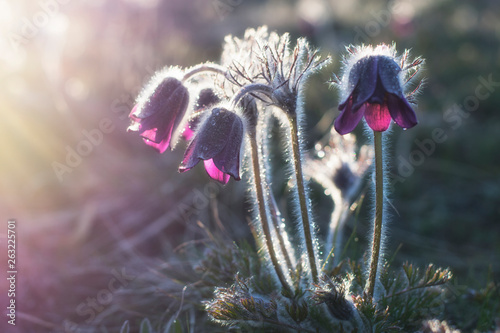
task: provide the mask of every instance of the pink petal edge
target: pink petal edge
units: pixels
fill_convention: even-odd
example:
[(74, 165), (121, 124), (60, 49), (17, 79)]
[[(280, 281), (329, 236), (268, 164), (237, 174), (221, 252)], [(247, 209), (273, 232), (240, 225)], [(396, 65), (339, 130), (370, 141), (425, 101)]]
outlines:
[(229, 180), (230, 176), (230, 175), (226, 174), (220, 170), (216, 167), (213, 161), (213, 159), (207, 159), (209, 160), (204, 160), (204, 165), (206, 170), (208, 174), (211, 178), (220, 182), (224, 184), (227, 184)]

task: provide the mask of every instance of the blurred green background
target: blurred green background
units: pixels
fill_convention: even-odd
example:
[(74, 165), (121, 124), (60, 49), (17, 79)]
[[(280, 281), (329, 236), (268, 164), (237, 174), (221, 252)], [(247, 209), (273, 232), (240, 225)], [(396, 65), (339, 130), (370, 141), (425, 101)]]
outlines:
[[(180, 205), (196, 203), (196, 194), (210, 183), (201, 167), (180, 176), (176, 169), (182, 157), (182, 149), (160, 155), (145, 146), (135, 134), (126, 133), (128, 113), (141, 87), (156, 70), (168, 65), (190, 66), (207, 60), (218, 61), (225, 34), (241, 36), (246, 28), (268, 25), (270, 30), (307, 37), (312, 45), (333, 56), (333, 64), (311, 79), (306, 99), (308, 148), (326, 133), (337, 114), (337, 94), (324, 84), (338, 68), (346, 45), (362, 43), (372, 44), (396, 42), (399, 52), (411, 47), (412, 55), (425, 57), (425, 87), (418, 101), (419, 126), (404, 132), (395, 127), (391, 136), (391, 179), (393, 184), (389, 249), (393, 251), (402, 244), (395, 260), (449, 266), (456, 275), (455, 289), (480, 289), (493, 281), (499, 282), (500, 266), (500, 135), (500, 2), (493, 0), (471, 1), (360, 1), (318, 0), (284, 1), (208, 0), (26, 1), (0, 1), (0, 219), (16, 218), (18, 222), (19, 290), (19, 319), (31, 328), (58, 330), (66, 317), (77, 323), (85, 318), (73, 311), (88, 295), (94, 295), (110, 272), (93, 269), (108, 264), (109, 253), (129, 252), (153, 258), (200, 234), (194, 220), (211, 221), (213, 203), (202, 202), (196, 216), (183, 216)], [(245, 218), (246, 209), (244, 184), (230, 183), (217, 197), (218, 212), (229, 233), (239, 238), (251, 236)], [(360, 221), (358, 231), (361, 244), (368, 231), (367, 221)], [(440, 128), (447, 138), (435, 143), (432, 133)], [(67, 156), (77, 148), (86, 152), (80, 159)], [(94, 133), (95, 142), (85, 146), (86, 133)], [(0, 228), (2, 245), (6, 243), (6, 227)], [(110, 267), (128, 267), (115, 258)], [(103, 122), (109, 125), (107, 133), (99, 130)], [(360, 142), (367, 141), (361, 130), (357, 132)], [(0, 301), (8, 302), (3, 290)], [(476, 319), (456, 318), (456, 322)], [(317, 205), (318, 216), (325, 215)]]

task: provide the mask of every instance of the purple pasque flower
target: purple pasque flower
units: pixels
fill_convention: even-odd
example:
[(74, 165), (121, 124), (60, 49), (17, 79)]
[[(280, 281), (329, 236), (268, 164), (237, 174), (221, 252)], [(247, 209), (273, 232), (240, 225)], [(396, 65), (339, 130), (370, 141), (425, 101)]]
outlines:
[(153, 147), (162, 153), (169, 147), (173, 136), (185, 114), (189, 103), (189, 94), (187, 88), (183, 85), (181, 81), (173, 77), (166, 77), (160, 80), (156, 75), (152, 81), (138, 99), (138, 103), (134, 107), (129, 116), (133, 123), (129, 126), (128, 131), (137, 131), (143, 138), (146, 144)]
[(236, 180), (240, 180), (240, 152), (243, 139), (244, 127), (242, 119), (235, 113), (223, 108), (216, 107), (212, 109), (211, 113), (204, 121), (187, 148), (182, 162), (179, 171), (184, 172), (191, 169), (203, 159), (205, 168), (210, 177), (226, 185), (231, 175)]
[(371, 130), (382, 132), (387, 130), (392, 120), (402, 128), (406, 129), (415, 126), (418, 122), (414, 111), (407, 98), (415, 93), (420, 86), (407, 96), (404, 93), (405, 84), (414, 77), (423, 61), (422, 59), (418, 58), (410, 64), (406, 64), (407, 50), (400, 60), (396, 57), (395, 46), (390, 47), (386, 45), (380, 45), (375, 48), (370, 46), (351, 49), (351, 58), (345, 62), (345, 73), (342, 81), (336, 82), (340, 87), (342, 96), (339, 108), (341, 112), (334, 125), (337, 132), (343, 135), (353, 131), (363, 116)]
[(221, 101), (220, 97), (216, 94), (212, 88), (205, 88), (199, 91), (198, 97), (194, 105), (193, 114), (190, 116), (182, 134), (183, 138), (188, 141), (191, 140), (194, 135), (195, 131), (199, 124), (201, 117), (205, 110)]

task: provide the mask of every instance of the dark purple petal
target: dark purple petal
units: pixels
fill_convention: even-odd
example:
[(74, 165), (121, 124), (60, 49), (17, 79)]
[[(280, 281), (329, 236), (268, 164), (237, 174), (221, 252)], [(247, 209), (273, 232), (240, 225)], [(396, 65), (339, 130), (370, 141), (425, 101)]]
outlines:
[(197, 144), (198, 141), (196, 135), (194, 138), (189, 144), (184, 154), (183, 160), (179, 168), (179, 172), (184, 172), (189, 170), (195, 166), (195, 165), (201, 160), (194, 155), (195, 148)]
[(132, 120), (132, 124), (128, 130), (137, 131), (144, 138), (146, 143), (161, 152), (163, 152), (169, 147), (172, 135), (175, 130), (184, 116), (189, 102), (189, 94), (187, 88), (183, 86), (181, 82), (174, 78), (165, 78), (155, 89), (153, 93), (145, 103), (135, 105), (129, 116)]
[(201, 90), (196, 101), (194, 106), (193, 115), (189, 119), (182, 133), (182, 137), (187, 141), (191, 140), (193, 136), (195, 131), (199, 124), (200, 118), (203, 113), (207, 108), (216, 104), (220, 102), (219, 96), (217, 96), (212, 88), (206, 88)]
[(240, 154), (241, 147), (243, 136), (242, 137), (243, 129), (243, 125), (240, 119), (237, 118), (238, 121), (234, 121), (231, 129), (227, 137), (227, 143), (224, 149), (218, 154), (214, 156), (213, 161), (216, 166), (221, 170), (226, 173), (230, 174), (236, 180), (240, 180), (239, 172)]
[(222, 182), (225, 180), (216, 172), (220, 172), (232, 176), (239, 181), (239, 174), (240, 152), (243, 135), (243, 124), (241, 118), (234, 113), (221, 108), (214, 108), (210, 116), (205, 121), (197, 132), (193, 140), (189, 145), (185, 153), (184, 158), (179, 169), (180, 173), (186, 171), (192, 168), (201, 160), (211, 160), (210, 164), (205, 163), (206, 168), (212, 178), (216, 179)]
[(384, 104), (385, 102), (386, 94), (387, 94), (385, 89), (382, 84), (379, 78), (378, 77), (375, 90), (372, 95), (365, 103), (374, 104)]
[(199, 111), (206, 108), (214, 105), (220, 102), (220, 98), (215, 93), (213, 89), (209, 88), (206, 88), (201, 90), (199, 94), (196, 102), (194, 106), (194, 111)]
[(186, 108), (189, 101), (188, 97), (189, 95), (187, 88), (178, 80), (172, 77), (167, 77), (155, 88), (153, 93), (149, 96), (143, 105), (139, 108), (135, 114), (135, 116), (141, 119), (160, 114), (164, 114), (165, 112), (177, 114), (180, 109)]
[(352, 106), (353, 102), (351, 97), (341, 111), (340, 115), (335, 119), (334, 126), (337, 132), (342, 135), (352, 132), (359, 122), (363, 116), (365, 112), (365, 107), (363, 104), (360, 108), (354, 112)]
[(405, 97), (399, 97), (391, 94), (387, 94), (387, 105), (392, 118), (401, 128), (407, 129), (415, 126), (418, 122), (416, 115), (413, 109), (408, 102)]
[(378, 62), (378, 74), (381, 82), (386, 91), (397, 96), (402, 96), (403, 92), (400, 80), (399, 79), (399, 74), (401, 70), (400, 66), (391, 58), (386, 56), (380, 56)]
[[(360, 76), (359, 81), (356, 87), (351, 95), (353, 98), (353, 104), (352, 108), (354, 112), (363, 104), (368, 101), (375, 91), (377, 83), (377, 67), (378, 57), (371, 56), (360, 59), (357, 64), (362, 64), (359, 66)], [(352, 72), (356, 66), (353, 66)]]
[(211, 178), (220, 182), (223, 184), (227, 184), (230, 178), (230, 175), (225, 173), (218, 168), (214, 163), (213, 159), (209, 159), (204, 161), (204, 165), (206, 170), (208, 174)]
[(365, 58), (364, 58), (359, 61), (355, 63), (352, 67), (349, 72), (349, 76), (347, 82), (347, 86), (346, 90), (347, 92), (347, 96), (344, 101), (341, 101), (341, 102), (338, 109), (343, 108), (351, 96), (359, 81), (361, 77), (361, 75), (362, 69), (366, 61)]
[(387, 130), (390, 124), (391, 120), (391, 115), (388, 108), (386, 104), (365, 104), (365, 119), (368, 125), (372, 130), (382, 132)]
[(195, 140), (197, 141), (195, 148), (194, 146), (193, 156), (196, 158), (205, 160), (210, 159), (217, 155), (227, 144), (227, 137), (232, 126), (234, 119), (231, 115), (235, 114), (223, 109), (215, 108), (210, 116), (204, 122), (198, 132)]

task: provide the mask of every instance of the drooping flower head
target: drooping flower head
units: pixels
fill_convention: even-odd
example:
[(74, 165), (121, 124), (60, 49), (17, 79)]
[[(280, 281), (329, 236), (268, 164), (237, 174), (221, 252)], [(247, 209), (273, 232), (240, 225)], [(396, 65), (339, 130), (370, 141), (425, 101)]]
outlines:
[(189, 102), (189, 94), (187, 89), (179, 79), (179, 70), (169, 68), (156, 74), (137, 99), (137, 103), (132, 110), (129, 116), (132, 122), (127, 131), (137, 131), (143, 138), (146, 144), (153, 147), (162, 153), (171, 146), (171, 141), (175, 134), (186, 112)]
[(182, 173), (191, 169), (203, 159), (205, 168), (210, 177), (226, 185), (231, 175), (236, 180), (240, 180), (240, 152), (243, 139), (244, 129), (244, 125), (242, 119), (235, 113), (223, 108), (215, 107), (204, 121), (187, 148), (181, 165), (178, 170)]
[(411, 128), (417, 124), (417, 118), (410, 102), (414, 101), (413, 96), (422, 84), (417, 85), (416, 89), (409, 93), (406, 92), (407, 85), (420, 69), (423, 59), (417, 58), (411, 63), (407, 62), (409, 52), (405, 51), (401, 57), (397, 57), (395, 47), (382, 44), (375, 47), (370, 46), (348, 47), (349, 55), (344, 61), (344, 73), (342, 79), (334, 82), (340, 88), (341, 100), (339, 105), (340, 115), (335, 121), (335, 129), (341, 134), (352, 132), (363, 116), (372, 130), (381, 132), (387, 130), (392, 120), (404, 129)]

